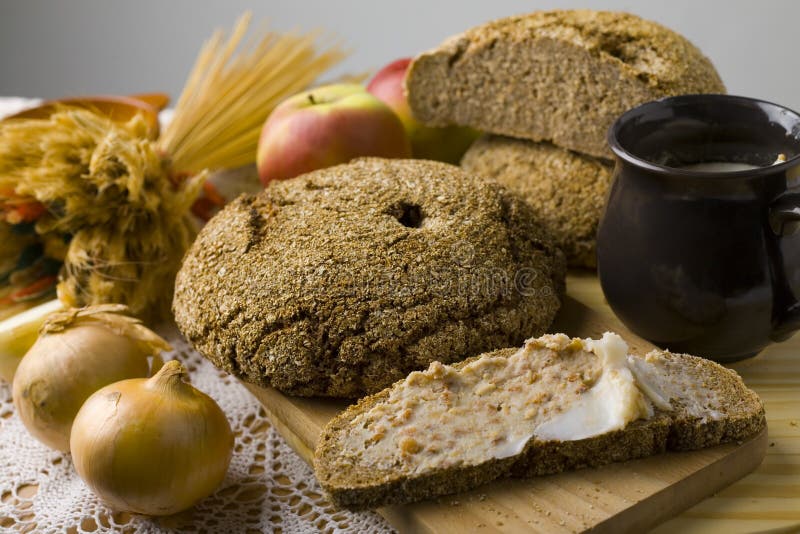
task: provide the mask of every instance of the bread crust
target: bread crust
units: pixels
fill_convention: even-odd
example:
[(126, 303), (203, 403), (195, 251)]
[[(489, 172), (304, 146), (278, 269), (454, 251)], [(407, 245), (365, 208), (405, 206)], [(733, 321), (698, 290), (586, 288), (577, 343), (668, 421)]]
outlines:
[(473, 144), (464, 155), (461, 165), (464, 170), (495, 180), (522, 196), (531, 206), (557, 244), (564, 252), (569, 266), (594, 269), (596, 265), (596, 234), (612, 178), (613, 167), (604, 160), (580, 154), (543, 142), (537, 143), (532, 141), (492, 135), (485, 135)]
[(228, 205), (204, 227), (185, 258), (177, 278), (173, 307), (178, 327), (196, 349), (222, 369), (249, 382), (292, 394), (354, 397), (379, 390), (436, 359), (453, 362), (482, 351), (523, 342), (525, 337), (543, 334), (558, 310), (565, 283), (565, 260), (527, 204), (504, 187), (464, 172), (452, 165), (428, 161), (367, 158), (274, 184), (258, 195), (243, 195)]
[(566, 148), (599, 157), (611, 157), (605, 138), (608, 128), (619, 115), (636, 105), (670, 95), (725, 92), (725, 87), (711, 62), (684, 37), (658, 24), (627, 13), (586, 10), (552, 10), (501, 19), (471, 29), (447, 40), (438, 48), (420, 55), (412, 62), (405, 81), (409, 105), (418, 119), (431, 126), (460, 125), (469, 126), (486, 132), (539, 141), (545, 140)]
[[(467, 490), (502, 477), (529, 477), (641, 458), (669, 451), (692, 450), (745, 439), (761, 431), (766, 425), (763, 405), (757, 395), (746, 387), (737, 373), (708, 360), (688, 355), (656, 351), (666, 359), (668, 372), (686, 373), (717, 393), (725, 402), (724, 418), (718, 420), (693, 417), (681, 411), (680, 404), (671, 412), (657, 410), (652, 418), (633, 422), (620, 430), (577, 441), (540, 441), (532, 438), (519, 455), (501, 459), (491, 459), (478, 464), (446, 469), (435, 469), (409, 478), (397, 472), (379, 471), (344, 463), (337, 438), (347, 432), (349, 421), (387, 399), (391, 388), (361, 400), (334, 418), (323, 430), (315, 452), (314, 469), (322, 487), (337, 506), (352, 509), (374, 508), (390, 504), (402, 504)], [(491, 356), (511, 356), (518, 349), (504, 349), (487, 354)], [(475, 360), (478, 356), (454, 365), (459, 368)]]

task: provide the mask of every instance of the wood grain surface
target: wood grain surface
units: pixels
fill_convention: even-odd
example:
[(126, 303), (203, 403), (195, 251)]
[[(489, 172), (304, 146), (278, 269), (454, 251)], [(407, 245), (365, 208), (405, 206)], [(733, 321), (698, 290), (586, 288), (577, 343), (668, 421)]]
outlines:
[[(763, 462), (750, 474), (711, 497), (700, 502), (678, 516), (654, 529), (651, 534), (740, 534), (747, 533), (800, 534), (800, 333), (784, 342), (772, 345), (756, 357), (731, 365), (741, 375), (748, 386), (758, 393), (765, 405), (769, 432), (767, 452)], [(568, 294), (605, 317), (614, 317), (605, 300), (595, 275), (571, 274), (568, 280)]]
[[(800, 415), (800, 337), (772, 347), (761, 356), (734, 366), (765, 401), (770, 430), (741, 444), (730, 444), (702, 451), (668, 454), (642, 460), (527, 480), (503, 480), (469, 492), (411, 505), (384, 508), (378, 511), (402, 532), (561, 532), (641, 532), (687, 509), (687, 511), (654, 529), (659, 534), (670, 532), (791, 532), (800, 527), (800, 428), (795, 426)], [(310, 461), (319, 432), (327, 421), (346, 406), (345, 402), (287, 397), (272, 389), (248, 386), (268, 412), (274, 425), (305, 461)], [(595, 276), (572, 273), (568, 280), (568, 299), (552, 330), (585, 337), (613, 329), (624, 336), (634, 352), (647, 352), (653, 345), (630, 333), (617, 321), (604, 301)], [(730, 485), (755, 468), (756, 472)]]

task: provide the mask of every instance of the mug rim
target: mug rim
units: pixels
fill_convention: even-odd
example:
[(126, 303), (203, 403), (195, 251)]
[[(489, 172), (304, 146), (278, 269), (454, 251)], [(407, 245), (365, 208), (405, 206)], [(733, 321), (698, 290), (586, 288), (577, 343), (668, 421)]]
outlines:
[(652, 108), (679, 101), (718, 100), (755, 103), (768, 105), (793, 114), (800, 125), (800, 114), (792, 109), (770, 101), (751, 97), (718, 93), (698, 93), (665, 97), (640, 104), (628, 110), (617, 118), (607, 132), (607, 143), (616, 156), (640, 168), (659, 174), (703, 178), (753, 178), (771, 174), (785, 170), (800, 162), (800, 152), (783, 162), (767, 166), (735, 171), (707, 171), (684, 169), (657, 164), (642, 158), (630, 152), (622, 146), (618, 139), (618, 133), (622, 126), (646, 108)]

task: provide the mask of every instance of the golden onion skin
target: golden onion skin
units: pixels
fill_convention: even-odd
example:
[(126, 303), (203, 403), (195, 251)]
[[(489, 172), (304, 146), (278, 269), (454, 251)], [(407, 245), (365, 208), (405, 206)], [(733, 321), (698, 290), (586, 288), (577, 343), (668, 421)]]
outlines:
[(76, 471), (93, 492), (115, 510), (155, 516), (174, 514), (188, 508), (214, 491), (225, 477), (231, 458), (234, 439), (226, 416), (211, 398), (183, 381), (184, 372), (178, 361), (170, 361), (151, 379), (127, 379), (102, 388), (89, 398), (76, 416), (71, 435), (71, 448)]
[(38, 440), (52, 449), (69, 452), (70, 431), (75, 416), (86, 399), (97, 390), (104, 386), (126, 378), (147, 377), (149, 370), (147, 355), (135, 341), (119, 334), (100, 324), (87, 323), (72, 327), (67, 330), (40, 336), (19, 364), (13, 379), (12, 396), (18, 415), (29, 432)]

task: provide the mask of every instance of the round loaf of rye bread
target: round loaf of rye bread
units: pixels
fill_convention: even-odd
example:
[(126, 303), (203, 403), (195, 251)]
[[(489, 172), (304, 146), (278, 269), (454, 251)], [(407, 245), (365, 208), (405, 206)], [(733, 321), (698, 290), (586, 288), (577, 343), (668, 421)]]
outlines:
[(693, 93), (723, 93), (725, 88), (715, 68), (699, 49), (681, 35), (661, 25), (628, 13), (587, 10), (542, 11), (500, 19), (478, 26), (450, 38), (437, 48), (416, 57), (410, 66), (405, 81), (410, 108), (417, 119), (430, 126), (465, 125), (486, 132), (539, 141), (549, 141), (559, 146), (595, 156), (608, 158), (612, 156), (606, 142), (606, 132), (620, 114), (639, 104), (666, 96)]
[(251, 383), (274, 387), (288, 394), (354, 397), (377, 391), (434, 361), (453, 362), (485, 351), (521, 343), (524, 339), (542, 334), (549, 327), (559, 307), (564, 288), (565, 264), (562, 252), (550, 241), (531, 208), (520, 198), (497, 183), (463, 172), (458, 167), (430, 161), (368, 158), (311, 173), (283, 182), (275, 182), (259, 195), (243, 195), (226, 207), (202, 229), (177, 276), (173, 308), (177, 325), (195, 348), (224, 370)]
[(583, 155), (549, 144), (498, 136), (486, 135), (473, 144), (463, 157), (461, 165), (465, 171), (493, 179), (519, 194), (529, 202), (539, 219), (565, 253), (568, 265), (575, 267), (596, 268), (596, 233), (612, 178), (613, 166), (600, 159)]

